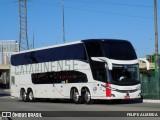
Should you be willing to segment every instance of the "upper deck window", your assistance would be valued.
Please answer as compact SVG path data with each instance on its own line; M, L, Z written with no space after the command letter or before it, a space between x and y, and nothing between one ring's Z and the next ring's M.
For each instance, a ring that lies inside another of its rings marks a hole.
M48 62L62 60L85 60L87 59L85 49L83 43L78 43L80 44L76 44L64 46L59 47L51 48L40 50L28 52L14 55L11 56L11 64L15 66L22 65L33 64L37 63Z

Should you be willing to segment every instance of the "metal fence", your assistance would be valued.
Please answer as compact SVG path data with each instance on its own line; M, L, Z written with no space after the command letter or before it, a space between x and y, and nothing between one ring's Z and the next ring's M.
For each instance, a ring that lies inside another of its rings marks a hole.
M142 97L145 99L149 99L160 100L160 77L150 77L142 76L141 79L141 83Z

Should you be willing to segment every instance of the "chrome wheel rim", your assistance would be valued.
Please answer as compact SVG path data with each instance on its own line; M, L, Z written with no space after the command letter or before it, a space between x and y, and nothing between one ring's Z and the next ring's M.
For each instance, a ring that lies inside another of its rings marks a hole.
M91 100L91 96L89 92L87 91L85 94L84 98L86 102L89 102Z
M78 92L74 91L73 95L73 99L74 101L78 101L79 97L79 96Z
M22 94L22 100L25 101L26 100L26 96L27 96L25 91L23 91Z
M33 100L34 96L33 97L33 92L29 92L29 99L32 100Z

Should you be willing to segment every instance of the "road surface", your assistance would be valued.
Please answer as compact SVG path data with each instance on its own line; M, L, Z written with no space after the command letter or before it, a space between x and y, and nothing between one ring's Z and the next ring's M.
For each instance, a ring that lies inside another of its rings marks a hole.
M89 116L87 116L86 120L90 120L94 115L94 119L97 120L96 118L99 117L99 114L97 114L103 112L102 116L106 117L108 113L110 118L111 116L113 120L113 118L115 114L120 114L124 111L126 115L128 111L129 112L131 116L127 119L132 119L136 117L130 117L133 115L132 113L146 112L146 113L150 112L151 113L157 113L159 116L159 118L158 117L154 117L155 120L157 120L160 118L160 103L142 103L135 101L130 102L128 101L124 101L120 103L106 102L102 101L104 102L99 101L95 103L90 105L82 104L75 104L69 101L57 101L53 100L45 101L40 101L29 103L31 102L24 102L19 99L15 98L11 98L8 93L4 93L0 92L0 109L1 113L4 111L8 111L29 112L29 111L33 112L37 112L42 111L42 112L46 111L50 111L51 112L47 113L53 117L56 112L53 111L62 111L62 113L67 114L69 113L65 113L65 111L69 111L70 116L68 117L72 117L69 120L74 118L71 116L76 113L75 111L83 113L82 118L84 114L89 114ZM59 117L55 119L65 119L63 118L67 116L62 116L63 117L58 116ZM146 117L148 118L143 120L149 120L152 118L148 117ZM21 118L13 118L13 120L17 120ZM80 117L76 117L76 119L80 119L82 117L78 116ZM93 112L83 112L85 111L95 111ZM141 119L140 120L144 118L145 117L142 117L137 119ZM45 118L36 118L42 120ZM104 115L106 112L106 116ZM50 119L52 118L48 118L46 119ZM122 118L118 118L119 120ZM61 112L59 112L60 114L61 115ZM113 114L113 116L112 117L112 112ZM118 112L116 113L113 112Z

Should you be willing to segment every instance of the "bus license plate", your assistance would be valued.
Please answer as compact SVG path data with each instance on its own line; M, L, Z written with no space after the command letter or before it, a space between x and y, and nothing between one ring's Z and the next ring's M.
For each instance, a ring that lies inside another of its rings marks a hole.
M123 98L127 99L130 99L130 96L126 96Z

